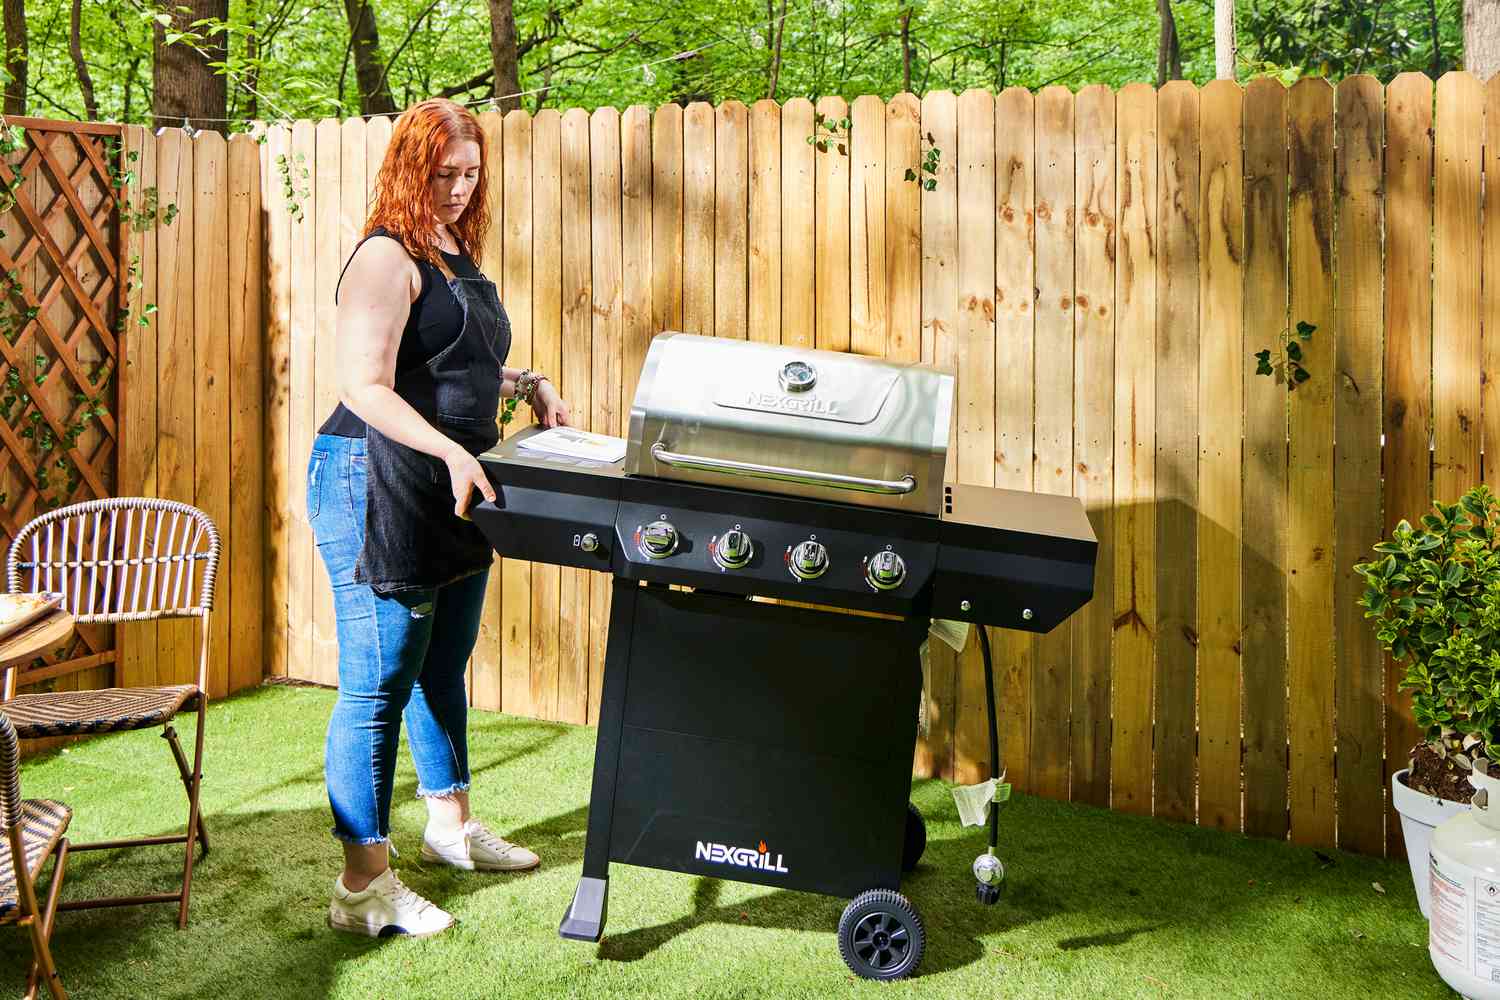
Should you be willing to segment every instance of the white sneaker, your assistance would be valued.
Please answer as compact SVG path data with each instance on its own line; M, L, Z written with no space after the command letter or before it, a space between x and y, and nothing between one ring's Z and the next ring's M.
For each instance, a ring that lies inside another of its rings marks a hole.
M328 924L335 929L379 937L401 934L414 937L423 937L436 934L454 925L454 917L405 886L389 868L358 893L346 889L341 876L336 880L329 911Z
M529 850L513 844L495 835L480 821L471 818L454 840L446 841L435 841L425 833L421 854L423 860L451 865L465 870L494 872L499 871L524 871L539 865L539 857Z

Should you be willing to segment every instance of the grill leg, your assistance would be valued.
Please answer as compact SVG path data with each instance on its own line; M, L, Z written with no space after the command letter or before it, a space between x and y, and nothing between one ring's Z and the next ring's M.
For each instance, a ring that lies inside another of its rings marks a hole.
M602 687L595 760L582 876L559 928L559 935L568 939L598 942L603 933L607 910L608 876L614 802L622 735L630 649L638 588L634 583L616 578L613 584L611 614Z

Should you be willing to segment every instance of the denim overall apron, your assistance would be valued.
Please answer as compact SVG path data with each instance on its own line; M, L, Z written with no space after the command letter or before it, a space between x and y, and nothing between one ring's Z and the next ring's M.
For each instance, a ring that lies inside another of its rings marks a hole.
M490 568L493 550L474 523L457 517L446 462L391 440L371 426L366 429L367 465L367 504L364 542L354 567L354 578L382 595L439 587ZM502 366L511 342L510 324L492 282L484 278L462 278L446 273L447 286L464 315L461 329L454 341L424 364L395 373L394 390L436 428L475 456L491 448L500 440L497 422Z

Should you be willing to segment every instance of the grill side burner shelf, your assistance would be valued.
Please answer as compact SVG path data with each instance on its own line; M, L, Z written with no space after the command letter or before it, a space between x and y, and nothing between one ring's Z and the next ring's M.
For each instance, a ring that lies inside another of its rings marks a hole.
M566 938L597 941L604 933L611 862L849 897L837 938L844 961L861 977L897 980L917 970L926 940L920 916L898 888L925 848L925 827L909 800L921 681L918 650L933 616L1045 634L1092 598L1097 543L1078 499L941 483L953 398L951 374L848 355L665 333L651 343L632 410L626 458L612 465L546 456L518 447L539 429L521 430L481 457L498 499L475 506L472 517L501 556L612 573L614 579L582 877L558 930ZM974 866L980 901L994 902L1000 887L992 824L990 849ZM880 617L768 603L753 596L884 614Z

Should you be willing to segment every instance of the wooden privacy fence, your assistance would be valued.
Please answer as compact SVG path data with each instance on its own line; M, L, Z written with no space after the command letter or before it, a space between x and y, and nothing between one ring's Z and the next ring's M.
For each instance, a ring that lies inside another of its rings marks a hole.
M205 132L191 138L176 128L154 135L141 126L124 127L125 156L136 182L129 190L127 213L143 222L129 231L129 252L138 272L130 296L124 395L125 448L121 460L120 494L165 497L199 506L217 525L222 545L211 625L210 695L214 697L258 684L264 676L267 633L263 477L266 469L265 332L261 321L263 245L260 150L254 138ZM120 683L128 686L196 682L195 622L179 620L121 626Z
M1500 271L1500 184L1481 185L1487 157L1500 168L1500 85L1453 73L1435 84L1421 76L1321 82L1102 87L823 100L483 115L495 222L480 262L499 285L516 334L511 361L552 373L582 426L621 434L649 337L670 328L933 362L956 369L960 392L949 476L960 481L1081 496L1101 541L1094 602L1048 637L995 633L1006 767L1022 790L1187 821L1374 853L1400 848L1383 791L1416 735L1356 602L1361 583L1350 569L1392 523L1497 472L1480 464L1481 442L1500 440L1500 402L1494 395L1500 296L1480 296L1486 274ZM146 300L162 309L132 361L127 487L201 501L228 531L229 614L218 622L236 688L267 672L334 684L336 641L330 594L304 517L304 474L311 437L336 400L333 285L359 233L391 124L378 118L269 128L258 151L252 140L128 132L161 194L193 214L142 235ZM527 716L587 723L596 714L607 618L606 576L508 561L496 566L470 680L473 704ZM974 641L960 657L937 655L930 694L934 731L918 750L918 771L967 781L984 775L986 750L982 674ZM1304 362L1313 377L1293 393L1254 373L1253 354L1300 320L1317 325ZM853 119L845 155L809 146L815 112ZM930 144L942 152L933 191L908 180Z

